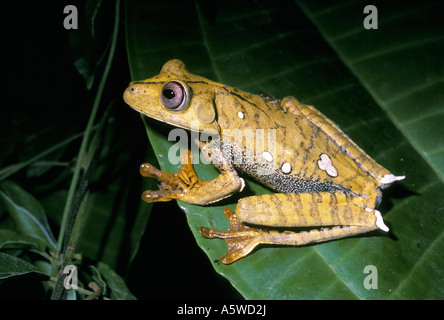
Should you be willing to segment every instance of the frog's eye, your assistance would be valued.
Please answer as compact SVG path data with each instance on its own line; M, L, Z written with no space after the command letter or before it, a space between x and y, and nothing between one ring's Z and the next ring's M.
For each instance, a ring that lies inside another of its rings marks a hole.
M163 104L167 109L174 110L179 110L183 109L186 105L187 99L187 92L183 85L178 82L172 81L166 83L163 87L161 91L161 99Z

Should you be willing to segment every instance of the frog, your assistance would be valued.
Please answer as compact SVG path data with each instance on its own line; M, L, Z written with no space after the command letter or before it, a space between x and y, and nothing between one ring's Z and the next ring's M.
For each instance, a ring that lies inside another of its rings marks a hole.
M216 230L208 226L199 227L199 233L206 238L220 238L226 241L228 249L218 260L224 264L230 264L250 254L259 245L274 245L303 246L354 236L376 230L389 231L380 211L376 209L382 198L381 190L406 176L396 176L373 159L344 133L340 127L314 107L300 102L294 97L275 98L260 94L253 94L191 73L180 59L172 59L163 65L159 74L145 80L131 82L125 91L123 97L126 104L143 115L182 129L214 134L196 141L201 153L220 173L215 179L201 181L193 168L193 155L188 149L180 153L181 168L175 173L167 173L146 162L140 166L140 174L144 177L156 178L159 182L159 189L143 191L142 200L149 203L176 200L198 205L210 205L238 193L242 194L246 178L254 180L269 189L270 193L240 197L234 211L228 207L222 210L231 225L227 230ZM254 132L272 132L272 139L260 139ZM253 139L246 134L239 138L239 133L251 132Z

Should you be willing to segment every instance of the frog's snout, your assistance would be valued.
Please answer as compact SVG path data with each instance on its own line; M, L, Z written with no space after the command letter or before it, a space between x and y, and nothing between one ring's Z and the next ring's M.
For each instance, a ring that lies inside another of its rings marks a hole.
M132 93L134 89L133 88L131 84L130 82L130 84L125 90L123 96L123 100L124 98L125 103L129 104L130 96L132 96Z
M126 90L130 91L132 93L143 93L146 91L146 87L144 83L139 81L133 81L132 83L131 81Z
M137 85L137 83L131 82L125 90L123 96L124 102L130 105L131 105L137 95L141 93L141 89L142 89L140 85Z

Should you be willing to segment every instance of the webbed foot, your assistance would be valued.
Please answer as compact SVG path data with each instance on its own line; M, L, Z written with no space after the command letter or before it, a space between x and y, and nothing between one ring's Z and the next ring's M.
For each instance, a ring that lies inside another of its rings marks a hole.
M185 150L180 154L180 158L182 165L181 167L177 172L172 174L164 172L160 170L148 163L145 163L140 166L140 174L144 177L156 178L160 182L159 189L155 191L149 190L142 193L142 200L149 203L154 202L168 201L176 199L181 201L189 193L191 189L199 187L202 183L195 172L192 163L192 154L190 150Z
M267 233L266 231L250 227L244 225L241 220L237 218L234 212L229 208L224 208L224 214L230 222L230 228L226 231L220 231L204 227L199 227L200 234L207 238L221 238L225 240L228 246L227 254L220 257L220 261L225 264L230 264L247 255L259 244L261 243L261 237Z

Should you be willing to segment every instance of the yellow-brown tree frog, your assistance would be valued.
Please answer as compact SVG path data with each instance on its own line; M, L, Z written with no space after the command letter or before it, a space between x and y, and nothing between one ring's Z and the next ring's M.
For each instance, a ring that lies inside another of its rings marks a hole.
M239 201L234 212L228 208L223 211L230 222L230 228L226 231L219 231L204 227L199 228L200 233L207 238L224 238L228 245L228 253L221 257L221 263L229 264L247 255L259 244L300 245L331 240L379 229L388 231L379 211L374 209L381 197L381 189L404 176L397 177L377 163L358 146L335 124L312 106L302 104L292 96L279 99L251 94L223 84L215 82L189 72L180 60L170 60L162 68L160 74L149 79L131 82L124 94L125 102L140 113L180 128L217 133L217 138L199 141L199 147L207 159L213 163L221 174L213 180L202 181L198 178L191 163L191 153L181 153L182 168L175 174L165 173L148 164L142 164L140 170L142 176L155 178L160 181L159 190L143 192L142 199L147 202L177 200L200 205L210 204L240 191L245 183L238 171L273 189L276 193L245 197ZM262 227L322 227L304 232L268 230L258 229ZM264 140L264 130L271 134ZM194 124L198 121L198 130Z

